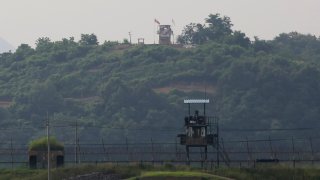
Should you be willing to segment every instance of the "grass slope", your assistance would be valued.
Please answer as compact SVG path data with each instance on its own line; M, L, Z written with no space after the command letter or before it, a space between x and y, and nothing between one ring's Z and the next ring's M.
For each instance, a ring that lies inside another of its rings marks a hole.
M134 180L164 179L173 180L180 179L201 180L205 179L214 180L232 179L243 180L255 180L260 179L264 180L285 179L293 179L297 180L301 179L320 179L320 171L319 167L294 168L277 166L271 167L249 168L223 168L212 170L208 170L206 171L185 166L174 166L170 165L160 166L138 165L126 165L116 166L113 164L100 164L98 165L81 165L74 167L67 167L55 169L52 169L51 174L51 179L55 180L66 179L80 175L83 175L95 173L113 174L118 175L121 179ZM12 170L6 169L0 169L0 180L16 180L20 179L29 180L41 180L47 178L47 170L43 169L34 170L26 169L16 169Z

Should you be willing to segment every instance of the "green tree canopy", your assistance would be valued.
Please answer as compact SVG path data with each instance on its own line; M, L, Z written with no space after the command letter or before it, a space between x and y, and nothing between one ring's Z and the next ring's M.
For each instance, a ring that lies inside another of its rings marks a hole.
M39 38L36 42L36 51L43 52L49 52L53 46L53 42L51 42L50 38L46 37L41 37L43 38Z
M94 34L81 34L81 40L78 42L82 45L98 45L98 43L97 36Z
M221 17L220 14L210 14L208 18L205 19L206 24L203 25L199 23L191 23L185 27L182 33L178 38L178 42L182 44L202 44L210 40L213 41L219 41L232 33L232 29L231 28L232 26L230 18L226 16Z

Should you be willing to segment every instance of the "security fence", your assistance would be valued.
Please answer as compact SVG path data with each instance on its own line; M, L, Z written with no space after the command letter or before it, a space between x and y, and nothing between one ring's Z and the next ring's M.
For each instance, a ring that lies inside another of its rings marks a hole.
M311 138L269 138L262 139L224 140L220 139L220 150L218 153L216 147L208 147L208 156L205 160L204 150L196 147L190 149L190 159L187 159L185 146L180 145L178 141L168 142L154 142L151 138L149 142L131 142L127 139L122 142L116 143L105 143L103 139L95 142L84 142L78 141L75 143L70 143L66 142L64 145L64 161L66 165L88 163L92 164L105 163L113 163L117 164L134 163L159 164L171 164L192 165L206 167L228 166L235 167L254 167L266 164L285 164L293 167L318 164L320 161L320 150L318 144L320 144L320 138L315 137ZM12 168L24 166L29 166L28 145L16 142L13 139L0 149L0 166L4 168Z

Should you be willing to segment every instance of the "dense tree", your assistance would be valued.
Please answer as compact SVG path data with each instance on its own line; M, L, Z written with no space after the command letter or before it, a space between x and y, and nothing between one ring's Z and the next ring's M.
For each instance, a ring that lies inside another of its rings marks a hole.
M53 46L53 42L51 42L50 38L46 37L42 37L42 38L37 39L36 44L36 51L43 52L49 52Z
M34 53L34 49L30 48L32 47L27 44L21 44L17 49L15 53L15 60L19 61L22 60L31 55Z
M260 40L256 35L254 38L253 47L254 51L258 52L260 51L269 52L271 51L273 47L270 42L269 42L265 40Z
M217 42L221 43L224 42L228 44L234 44L239 45L246 48L250 46L251 43L249 38L243 32L239 31L234 31L231 29L233 25L229 17L225 16L221 17L221 14L210 14L208 18L205 19L205 23L204 25L197 23L192 23L188 25L183 29L182 34L178 36L178 42L182 44L202 44L211 41Z
M231 29L232 25L229 17L225 16L221 17L220 14L210 14L208 18L206 18L205 22L207 23L204 25L197 23L192 23L188 25L183 29L182 33L178 38L178 42L182 44L202 44L210 40L213 41L221 41L227 36L231 35L232 31Z
M208 33L204 30L205 28L205 26L201 24L197 23L192 23L188 25L184 28L184 29L181 35L178 36L178 42L182 44L202 44L208 40L206 34Z
M81 40L78 42L82 45L98 45L98 43L97 36L94 34L81 34Z
M320 53L320 41L316 36L308 34L303 34L296 32L291 32L289 33L283 33L276 37L275 38L272 43L273 43L274 47L275 47L282 50L278 51L284 55L291 56L301 55L305 53L307 55L309 54Z
M234 31L233 34L226 37L225 36L224 42L228 44L232 44L241 46L247 48L251 45L250 39L247 37L246 37L245 33L243 33L240 31Z
M233 31L232 31L231 27L234 25L231 22L230 18L226 16L221 17L220 14L210 14L208 18L205 20L208 25L208 26L206 29L205 27L206 35L210 40L218 40L226 36L231 35Z

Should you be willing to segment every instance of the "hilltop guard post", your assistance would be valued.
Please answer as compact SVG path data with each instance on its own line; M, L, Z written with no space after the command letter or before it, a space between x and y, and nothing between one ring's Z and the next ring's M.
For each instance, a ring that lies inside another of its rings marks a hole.
M159 32L158 30L159 38L159 44L164 45L168 45L172 44L171 41L171 36L173 33L173 32L170 25L159 25Z
M183 102L188 105L188 115L184 117L185 125L185 134L179 134L178 136L180 139L180 144L186 146L187 159L189 160L190 158L189 152L189 148L193 147L197 147L204 148L205 155L204 160L207 160L207 145L211 145L214 147L218 147L218 120L214 117L210 117L206 115L206 106L209 102L209 99L187 99ZM203 113L204 114L200 115L198 110L195 110L194 115L191 115L191 104L203 104Z

